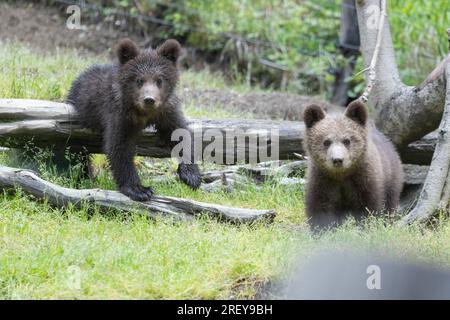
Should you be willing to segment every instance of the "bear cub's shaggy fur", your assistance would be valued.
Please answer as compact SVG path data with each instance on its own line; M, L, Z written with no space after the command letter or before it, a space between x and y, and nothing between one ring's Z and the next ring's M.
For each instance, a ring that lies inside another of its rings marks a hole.
M368 112L366 107L361 101L354 101L346 109L345 113L337 115L326 114L320 106L310 105L304 110L304 121L306 128L305 148L309 156L308 179L306 198L306 212L312 229L318 229L336 226L343 222L346 217L351 216L358 220L372 212L379 212L383 210L391 211L397 208L403 184L403 177L402 166L398 155L392 143L372 125L368 123Z
M152 188L142 186L133 161L135 150L136 142L142 130L149 125L155 125L158 133L163 141L169 145L175 145L170 140L172 131L178 128L186 128L186 122L178 99L175 95L175 89L179 78L177 66L177 62L181 48L179 43L172 39L166 41L155 50L140 51L134 42L128 39L123 39L117 44L116 53L120 63L105 65L94 65L78 77L73 83L68 96L67 102L73 105L79 114L82 126L101 133L103 137L103 148L108 158L113 175L120 191L134 200L141 201L149 201L153 193ZM178 173L181 180L195 189L200 185L200 172L192 157L190 164L180 163Z

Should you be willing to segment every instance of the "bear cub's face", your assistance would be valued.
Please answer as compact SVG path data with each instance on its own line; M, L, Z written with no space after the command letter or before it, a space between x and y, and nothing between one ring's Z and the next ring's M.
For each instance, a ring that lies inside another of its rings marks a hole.
M116 50L120 65L120 81L122 90L122 94L126 101L132 101L137 113L143 116L149 116L158 112L164 104L166 100L173 92L178 81L178 72L176 64L181 50L180 44L175 40L171 39L166 41L159 47L155 50L150 49L141 52L133 41L128 39L124 39L119 42Z
M311 105L306 108L304 112L304 121L306 128L306 149L312 161L322 170L333 176L338 176L350 172L359 162L362 159L367 147L367 127L368 111L364 104L358 101L353 101L346 109L344 115L327 115L320 106L315 105Z

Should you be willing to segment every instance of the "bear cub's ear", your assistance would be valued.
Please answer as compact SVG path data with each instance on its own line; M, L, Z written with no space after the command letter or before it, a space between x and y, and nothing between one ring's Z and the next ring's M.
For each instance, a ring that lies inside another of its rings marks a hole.
M355 100L348 105L345 112L345 116L351 119L361 125L364 126L366 125L368 118L368 112L367 108L364 103L359 100Z
M157 48L157 52L159 55L164 57L173 63L176 64L181 52L181 46L177 40L174 39L170 39L165 41L162 45Z
M127 38L120 40L118 44L117 43L116 52L117 56L121 64L124 64L139 55L139 50L136 44L131 40Z
M315 123L325 118L325 113L321 106L312 104L314 105L310 105L304 110L304 114L303 116L304 122L307 128L311 128Z

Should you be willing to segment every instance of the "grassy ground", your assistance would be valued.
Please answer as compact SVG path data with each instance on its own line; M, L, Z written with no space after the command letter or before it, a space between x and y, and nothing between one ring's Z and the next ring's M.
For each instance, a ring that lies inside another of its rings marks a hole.
M241 207L275 209L279 214L272 225L261 223L250 226L233 226L204 218L188 223L174 223L161 220L152 221L137 215L124 215L118 212L100 213L94 207L55 209L45 203L37 202L18 191L14 194L0 194L0 299L89 298L192 298L196 299L229 298L253 298L258 296L266 284L284 281L297 260L304 261L314 253L316 249L325 247L337 250L350 247L357 251L378 250L402 259L411 259L435 263L443 267L450 267L450 225L445 219L438 219L432 226L401 229L382 219L370 219L364 227L350 223L336 230L317 237L310 234L305 224L303 187L284 186L275 181L266 182L260 189L250 184L231 193L207 193L192 190L174 180L151 183L150 174L174 174L174 166L170 160L156 161L151 166L145 166L142 159L137 159L138 169L146 185L152 183L158 193ZM2 69L0 83L0 97L63 100L72 81L81 70L94 61L106 59L89 57L81 59L74 50L47 57L35 54L31 49L15 44L0 43L0 65ZM209 73L183 73L181 87L226 87L223 79ZM82 181L82 186L113 189L114 185L102 155L95 158L97 174L96 181ZM44 165L49 153L42 151L36 158L42 166L41 176L62 185L74 187L78 168L67 177L56 174ZM198 117L234 117L241 116L187 106L187 115ZM8 153L1 153L0 164L18 166ZM248 90L236 84L236 90Z

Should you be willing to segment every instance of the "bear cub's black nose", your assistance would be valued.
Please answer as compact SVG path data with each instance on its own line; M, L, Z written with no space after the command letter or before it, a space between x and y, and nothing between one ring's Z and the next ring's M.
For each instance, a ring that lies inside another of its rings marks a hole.
M333 165L336 167L341 167L343 164L343 159L341 158L334 158L333 161Z
M155 99L152 97L145 97L144 100L145 105L148 106L153 106L155 103Z

